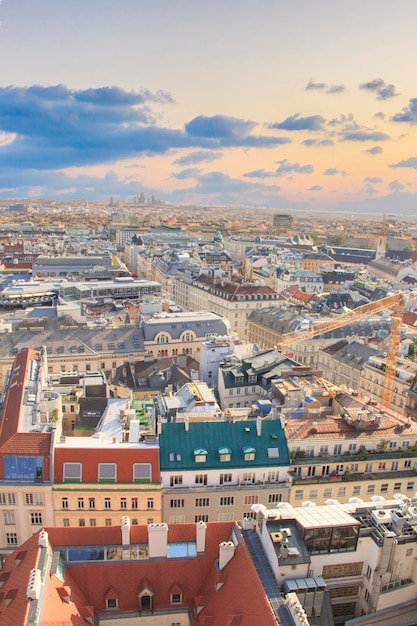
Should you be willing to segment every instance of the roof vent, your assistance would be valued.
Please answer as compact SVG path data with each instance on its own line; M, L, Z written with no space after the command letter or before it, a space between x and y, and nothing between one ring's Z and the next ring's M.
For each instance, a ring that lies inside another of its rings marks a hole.
M48 548L49 544L48 538L48 534L46 530L42 530L39 535L38 541L38 545L39 547Z
M27 599L34 600L39 600L40 596L41 586L41 572L38 568L34 568L30 571L29 578L27 587L26 594Z

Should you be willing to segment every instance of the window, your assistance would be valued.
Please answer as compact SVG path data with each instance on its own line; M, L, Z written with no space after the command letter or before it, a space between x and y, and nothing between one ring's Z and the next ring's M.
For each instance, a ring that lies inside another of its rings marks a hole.
M116 482L117 472L117 465L114 463L99 463L98 468L98 482Z
M176 486L181 486L182 484L183 479L182 475L172 475L170 478L170 485L171 487Z
M231 483L232 481L232 474L230 473L224 473L220 474L220 484L224 484Z
M394 492L398 492L401 491L401 486L402 484L398 482L396 483L394 483L394 487L393 490Z
M244 504L246 505L250 505L257 504L259 501L259 496L257 495L246 495L244 498Z
M402 446L404 448L408 448L410 445L410 441L403 441Z
M346 487L340 487L338 488L337 497L345 497L346 495Z
M14 525L15 523L15 515L13 511L6 511L3 513L4 523L6 525Z
M67 497L63 497L61 501L61 508L64 509L68 509L69 506L68 499Z
M154 499L151 497L147 499L147 509L153 509L154 507Z
M316 489L311 489L309 493L309 498L312 499L317 499L318 497L318 490Z
M136 518L132 518L132 525L138 525L138 519Z
M185 504L185 503L184 499L171 499L170 503L170 507L173 508L184 508Z
M350 471L353 473L357 473L359 470L359 464L357 463L352 463L350 466Z
M407 469L412 467L412 461L410 460L405 460L404 464L404 468Z
M278 493L271 493L273 494L269 494L268 503L278 503L282 501L282 494Z
M357 448L357 444L355 443L350 443L348 447L349 452L355 452Z
M131 500L131 509L133 510L137 510L138 508L138 499L137 497L133 497Z
M110 526L112 525L112 521L111 518L106 518L105 521L105 526Z
M295 500L302 500L303 498L303 490L296 490L295 493Z
M210 499L207 497L203 497L199 498L196 498L195 501L195 507L199 508L200 507L208 507L210 502Z
M388 483L383 483L385 484L381 484L381 493L387 493L388 491L388 487L389 487Z
M320 454L328 454L328 445L322 445L320 448Z
M195 523L199 522L200 521L207 522L209 521L209 517L208 514L198 514L200 515L195 515Z
M234 504L234 496L222 496L224 497L220 497L220 506L233 506Z
M271 482L278 482L279 478L279 472L277 471L272 471L268 472L268 481Z
M333 454L336 455L341 455L342 453L342 446L341 444L337 444L334 446L334 450Z
M243 449L244 460L247 461L254 461L255 459L256 452L254 448L250 447L247 447Z
M324 490L323 497L326 498L331 498L332 496L332 488L325 488Z
M84 499L83 497L79 497L78 500L78 509L84 509Z
M195 475L195 484L202 485L207 485L207 474L199 474Z
M42 505L44 504L44 500L43 495L42 493L37 493L35 494L34 495L35 504L37 505Z
M82 482L82 463L64 463L64 473L63 480L70 482Z
M109 609L114 609L118 607L118 602L117 598L107 598L106 603L106 607Z
M413 491L414 489L414 482L407 482L407 485L406 490L408 490Z
M397 441L390 441L389 446L390 449L394 449L397 448Z
M69 518L64 518L63 521L63 525L64 527L68 527L70 526L70 522Z
M43 456L30 456L6 455L4 458L4 480L17 481L31 481L39 482L43 480Z
M386 468L386 462L382 462L382 461L378 463L378 470L385 470Z
M109 497L105 497L104 500L104 508L107 509L111 509L111 498Z
M79 521L79 525L80 527L84 527L85 525L85 520L84 518L80 518Z
M206 450L202 448L199 448L194 450L194 461L197 463L205 463L207 460L207 450Z
M151 463L135 463L133 466L133 478L134 482L147 481L151 481Z
M177 604L182 603L182 594L178 593L173 593L175 594L171 594L171 603L173 604Z
M94 518L90 518L89 523L90 527L95 527L96 525L96 519Z
M95 499L94 497L90 497L89 500L89 509L95 509Z
M123 497L120 500L120 509L127 509L127 498Z
M25 496L25 504L28 505L33 505L33 494L29 493L26 493Z
M31 516L31 524L36 525L40 525L43 523L42 520L42 513L40 512L32 512L30 518Z
M17 533L13 532L6 532L6 545L9 546L16 546L18 543L17 537Z
M370 494L374 494L375 492L375 485L371 485L373 484L369 485L368 485L367 489L367 493L368 495Z
M243 482L248 483L255 483L255 473L253 472L243 473Z
M231 460L231 449L227 447L222 447L218 449L219 457L220 462L230 462Z

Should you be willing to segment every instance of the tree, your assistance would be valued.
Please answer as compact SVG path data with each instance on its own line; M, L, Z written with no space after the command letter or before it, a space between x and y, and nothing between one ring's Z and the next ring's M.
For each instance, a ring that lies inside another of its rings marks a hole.
M408 358L409 358L413 361L415 361L417 356L417 345L414 343L410 343L408 353Z

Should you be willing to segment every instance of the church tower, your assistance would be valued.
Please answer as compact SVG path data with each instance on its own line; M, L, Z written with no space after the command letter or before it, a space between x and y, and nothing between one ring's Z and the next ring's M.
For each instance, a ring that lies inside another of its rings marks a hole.
M384 215L383 221L381 227L380 233L378 234L376 252L376 257L375 255L376 260L385 257L386 253L387 237L387 232L386 219Z

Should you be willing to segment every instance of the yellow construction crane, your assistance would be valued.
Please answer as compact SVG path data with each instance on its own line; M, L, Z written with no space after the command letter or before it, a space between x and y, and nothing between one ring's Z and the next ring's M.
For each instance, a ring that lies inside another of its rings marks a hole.
M391 328L387 352L384 385L381 404L386 407L391 407L392 403L399 346L401 335L401 330L404 308L403 300L404 296L403 292L399 292L374 302L366 304L339 316L331 320L317 323L307 329L303 329L283 334L278 336L276 345L278 350L281 351L288 346L294 345L303 341L359 321L374 314L387 309L393 309L390 315L391 319Z

